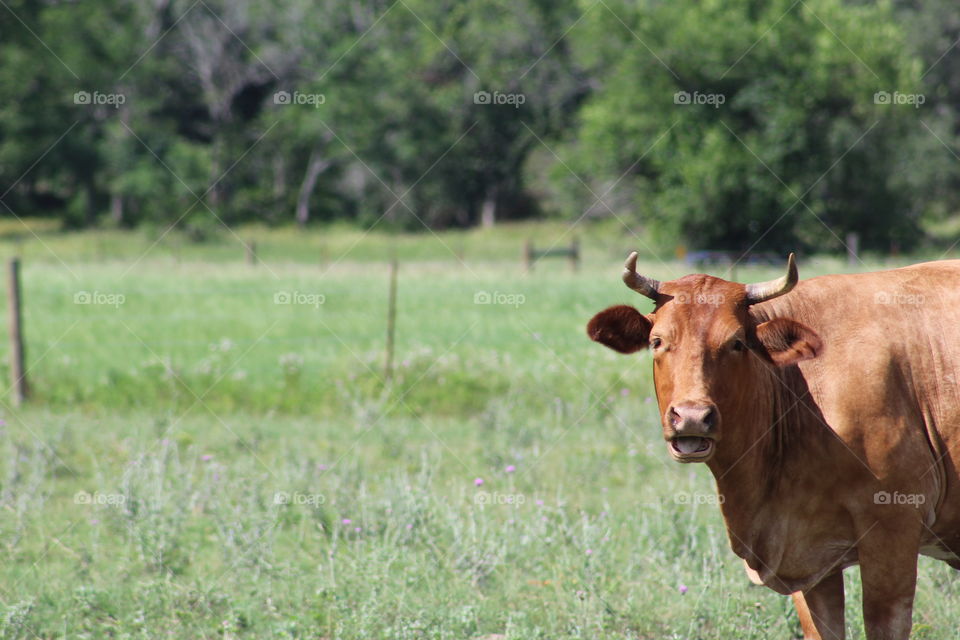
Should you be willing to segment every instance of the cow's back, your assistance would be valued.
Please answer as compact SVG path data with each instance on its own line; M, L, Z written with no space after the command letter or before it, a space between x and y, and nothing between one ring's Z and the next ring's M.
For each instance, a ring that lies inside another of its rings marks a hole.
M820 335L824 346L818 357L799 365L826 423L848 446L851 469L860 467L881 482L923 495L925 520L938 537L943 537L955 552L960 552L960 490L956 462L960 457L960 261L940 261L874 273L824 276L801 281L792 293L754 308L759 317L790 317L807 325Z

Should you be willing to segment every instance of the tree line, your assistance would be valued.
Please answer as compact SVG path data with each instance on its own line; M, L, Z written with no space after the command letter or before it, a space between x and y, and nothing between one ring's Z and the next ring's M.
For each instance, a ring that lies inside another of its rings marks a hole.
M57 217L68 227L102 225L167 227L174 224L200 239L220 226L255 220L271 224L338 221L412 229L472 226L519 218L616 218L661 240L717 249L840 248L845 233L858 232L865 248L907 250L949 234L957 206L960 75L960 15L949 0L924 0L875 3L834 0L731 0L720 2L637 0L265 0L77 0L7 0L0 12L0 186L0 215Z

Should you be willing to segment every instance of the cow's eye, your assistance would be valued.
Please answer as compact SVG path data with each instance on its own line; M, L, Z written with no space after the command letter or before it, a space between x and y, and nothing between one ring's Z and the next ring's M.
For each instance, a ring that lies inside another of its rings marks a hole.
M662 341L660 337L655 337L651 339L650 344L651 348L655 349L659 348L662 344Z
M734 351L741 352L746 350L746 347L744 343L740 340L736 340L733 344L732 348Z

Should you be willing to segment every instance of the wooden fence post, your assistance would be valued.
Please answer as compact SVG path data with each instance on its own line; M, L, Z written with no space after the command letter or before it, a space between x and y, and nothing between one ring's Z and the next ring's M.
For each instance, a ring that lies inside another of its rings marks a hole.
M572 271L577 273L580 263L580 251L579 238L575 236L572 240L570 248L569 259Z
M527 239L524 244L522 256L523 260L524 268L526 272L531 272L533 268L534 258L534 250L532 240Z
M389 382L392 377L395 339L396 303L397 295L397 280L398 262L396 256L391 259L390 268L389 289L388 298L387 321L386 349L385 360L385 381Z
M8 264L8 294L10 343L11 352L12 400L14 406L20 406L28 396L28 388L24 364L25 358L22 331L21 296L20 279L20 263L18 258L12 258Z

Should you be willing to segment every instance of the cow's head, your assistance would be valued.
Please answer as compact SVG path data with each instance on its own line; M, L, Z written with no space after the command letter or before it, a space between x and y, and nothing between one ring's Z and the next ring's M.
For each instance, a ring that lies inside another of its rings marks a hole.
M788 293L797 284L798 276L793 254L789 256L787 275L774 281L744 285L705 275L691 275L664 284L636 273L637 253L632 253L626 262L623 277L627 286L657 302L654 311L647 316L630 306L612 306L592 318L586 329L590 338L626 355L647 348L653 351L655 387L662 419L663 432L671 455L678 462L706 462L713 457L723 435L736 436L737 422L759 400L758 391L769 384L772 368L789 366L816 356L821 347L820 338L810 328L787 317L760 321L750 312L750 306Z

